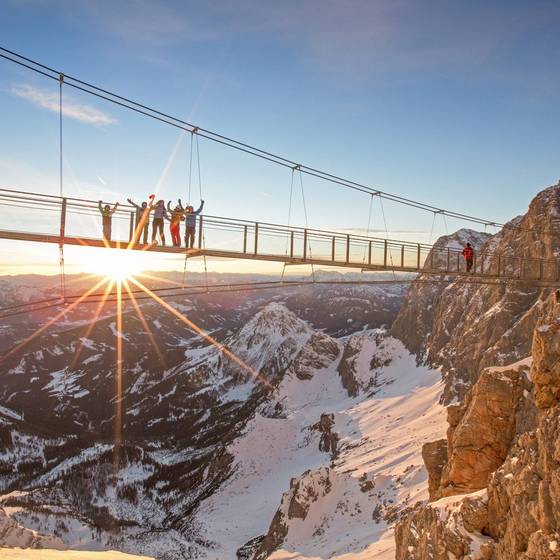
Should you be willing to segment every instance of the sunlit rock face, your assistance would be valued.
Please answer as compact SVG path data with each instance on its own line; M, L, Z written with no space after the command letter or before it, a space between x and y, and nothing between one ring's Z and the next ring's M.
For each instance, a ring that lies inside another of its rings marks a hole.
M551 289L541 289L524 282L511 282L494 286L469 284L459 278L450 285L434 285L418 283L412 287L392 328L392 334L401 340L421 360L442 368L446 383L443 399L445 403L461 401L485 367L506 365L518 361L530 353L532 331L544 312L544 302ZM535 279L539 277L538 264L530 262L530 258L555 259L560 255L560 185L555 185L540 192L532 201L526 214L513 220L495 236L490 237L463 229L459 240L458 233L438 240L436 246L443 247L449 244L462 245L467 241L472 242L476 252L491 252L497 256L484 263L489 269L497 270L499 254L501 270L519 271L521 259L526 273ZM555 263L551 261L542 272L547 276L554 274Z
M418 505L397 527L397 560L415 560L427 558L485 558L493 560L558 560L560 555L560 403L560 307L551 296L534 333L532 343L532 358L511 366L484 370L460 407L449 407L448 460L441 470L438 461L429 461L441 446L440 442L431 443L432 454L427 453L432 503ZM474 490L478 492L460 496Z

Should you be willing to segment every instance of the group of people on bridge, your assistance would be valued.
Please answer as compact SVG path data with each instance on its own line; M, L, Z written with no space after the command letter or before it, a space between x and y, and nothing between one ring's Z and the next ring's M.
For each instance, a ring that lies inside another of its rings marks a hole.
M204 200L202 200L198 209L196 211L192 205L183 206L180 198L173 209L169 200L166 207L163 198L154 203L155 195L151 195L148 202L144 201L139 206L129 198L128 201L135 209L134 235L133 239L134 243L141 243L148 244L150 221L150 214L153 213L151 243L156 245L158 233L162 245L165 246L164 220L170 221L171 244L175 247L181 247L181 235L180 230L181 222L185 221L185 231L184 238L186 248L193 248L195 243L197 218L204 206ZM105 204L100 200L98 204L99 210L102 216L103 232L103 239L111 242L112 224L112 217L119 205L118 201L112 208L109 204Z

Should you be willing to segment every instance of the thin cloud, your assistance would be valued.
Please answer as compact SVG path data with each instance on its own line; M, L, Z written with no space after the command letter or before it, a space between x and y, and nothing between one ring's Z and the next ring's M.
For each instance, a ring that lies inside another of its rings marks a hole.
M65 97L63 103L63 115L87 124L98 125L109 125L117 122L112 116L90 105L78 103ZM15 85L9 90L12 94L37 106L58 113L59 111L59 98L58 93L42 89L28 85Z

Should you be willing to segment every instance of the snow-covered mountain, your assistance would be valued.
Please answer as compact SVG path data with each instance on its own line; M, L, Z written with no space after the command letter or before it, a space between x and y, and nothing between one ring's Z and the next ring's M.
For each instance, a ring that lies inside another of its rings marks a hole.
M438 374L418 367L410 354L378 326L389 324L399 308L403 287L318 286L249 297L211 295L172 303L176 310L185 314L247 364L246 369L150 301L142 306L146 324L127 306L123 316L123 442L117 458L114 451L116 328L114 313L108 306L91 325L84 315L69 313L61 325L49 330L3 363L0 418L0 483L4 492L0 504L11 522L41 538L60 539L63 547L91 550L115 549L161 558L243 558L295 549L310 530L325 535L317 541L317 552L334 546L338 554L391 543L389 524L406 503L424 492L426 473L422 470L418 439L438 437ZM304 489L309 479L318 483L325 477L336 482L338 501L345 499L346 506L337 508L328 484L308 508L332 511L324 518L306 515L283 519L283 538L270 536L293 484ZM420 432L400 429L408 409L426 413ZM361 519L361 535L340 540L340 527L351 525ZM342 310L353 304L360 308L350 323ZM40 315L26 318L29 326L46 319ZM383 444L380 437L389 435L394 440Z

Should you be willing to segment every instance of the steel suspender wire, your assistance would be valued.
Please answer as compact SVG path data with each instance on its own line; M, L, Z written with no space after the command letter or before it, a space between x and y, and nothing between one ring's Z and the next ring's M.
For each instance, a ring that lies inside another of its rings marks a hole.
M370 198L369 208L368 215L366 236L369 237L369 232L370 234L372 216L373 208L373 199L374 195L372 194ZM367 244L364 248L363 264L365 264L366 258L366 254L369 250L369 246Z
M293 195L294 175L295 171L292 167L291 173L290 190L289 200L288 217L288 229L291 223L291 217L292 205ZM284 262L280 281L283 282L285 274L286 266L286 262ZM288 254L288 247L290 243L290 238L289 235L286 239L286 247L285 251L286 257Z
M382 214L385 230L387 240L389 236L388 231L387 223L386 219L383 202L381 197L379 197L380 206L381 208ZM396 279L396 275L395 273L391 247L390 249L390 246L388 251L392 269L392 274L394 279Z
M193 138L194 132L190 130L190 144L187 175L188 177L188 189L187 206L191 205L192 179L192 173L193 151ZM184 263L183 276L182 284L185 289L185 284L187 268L188 252L188 247L186 247ZM187 236L185 231L185 243L187 246Z
M64 76L61 72L59 76L59 192L61 199L63 198L63 147L63 90ZM63 302L66 302L66 283L65 274L64 251L64 241L62 237L63 230L61 226L61 237L59 247L59 258L60 280L60 291Z
M198 135L196 135L196 153L197 157L198 179L199 191L200 203L202 204L203 199L202 196L202 187L201 170L200 155L199 140ZM207 261L206 254L203 254L204 269L205 277L205 282L208 292L208 274ZM199 239L199 243L201 243L203 248L205 248L205 238L204 227L200 227L200 233L201 239ZM202 216L197 219L202 220ZM195 131L194 134L198 134Z
M301 169L298 168L303 206L306 228L309 229L308 216L307 212L305 195L302 176ZM308 244L310 259L312 260L313 258L310 240L308 238ZM312 279L315 283L315 275L314 266L312 262L311 263Z

